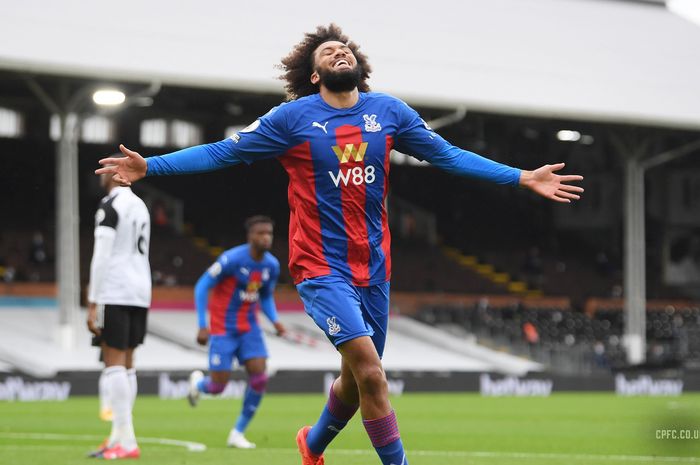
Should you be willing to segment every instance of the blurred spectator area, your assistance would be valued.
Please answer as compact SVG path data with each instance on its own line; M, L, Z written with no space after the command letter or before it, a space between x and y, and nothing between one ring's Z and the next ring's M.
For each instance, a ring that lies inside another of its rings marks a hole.
M577 231L556 230L546 212L549 206L512 189L467 182L429 168L394 166L395 184L389 202L392 237L392 289L420 292L441 292L483 295L510 295L507 287L486 278L445 255L442 246L449 245L488 264L548 296L569 297L575 307L582 308L590 297L618 297L622 294L619 251L609 251ZM133 188L150 207L152 219L151 262L156 285L192 285L220 251L245 242L244 219L253 214L268 214L276 220L276 235L273 251L282 264L281 284L291 284L286 264L288 259L288 209L286 200L286 175L276 161L258 163L254 169L245 166L213 173L167 178L149 178ZM15 226L2 229L0 236L0 264L14 273L10 279L49 281L54 279L54 210L52 184L43 181L31 184L37 195L17 196L7 205ZM99 200L103 195L94 176L82 176L80 190L81 272L83 283L87 283L93 240L93 216ZM649 297L678 297L657 278L661 270L649 266ZM43 238L45 262L40 263L31 257L34 237L39 233ZM402 179L426 178L430 188L404 186ZM81 158L81 169L89 173L94 164ZM30 177L36 174L27 166Z
M610 299L593 301L587 313L576 311L566 306L547 306L540 302L521 301L505 304L483 299L466 305L426 305L416 311L415 318L426 323L447 328L455 327L474 335L483 343L528 357L550 366L557 371L569 371L588 372L626 366L623 340L624 326L624 315L620 300ZM700 367L700 307L681 302L651 301L647 313L647 364L652 367L669 368L685 367L690 368Z
M35 229L26 226L14 228L3 228L0 238L0 280L9 283L20 281L25 282L40 282L53 281L55 277L55 243L52 229Z

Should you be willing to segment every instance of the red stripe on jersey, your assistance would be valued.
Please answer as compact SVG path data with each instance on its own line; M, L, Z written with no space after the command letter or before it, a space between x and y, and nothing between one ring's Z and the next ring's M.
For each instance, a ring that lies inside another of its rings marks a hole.
M382 239L381 248L385 257L386 280L391 280L391 237L388 223L387 204L387 197L389 189L390 155L394 142L392 137L387 135L386 138L386 148L384 164L384 187L382 203Z
M259 298L259 290L262 284L262 272L259 270L255 270L250 273L247 286L245 292L241 292L240 298L241 304L237 312L236 319L236 331L240 334L250 331L251 327L251 314L252 306Z
M221 280L214 288L209 301L210 319L210 334L215 335L221 335L226 333L225 324L225 316L237 284L235 277L228 277Z
M365 166L364 159L356 161L355 154L365 152L361 148L363 141L360 127L343 124L335 130L337 144L341 152L348 154L351 143L355 152L349 154L348 161L339 163L340 171L349 172L347 176L347 183L341 182L339 186L341 190L341 202L347 240L347 260L352 276L353 285L368 286L370 277L369 266L370 255L366 217L366 201Z
M247 301L242 301L237 313L236 318L236 329L239 334L245 333L250 331L250 323L248 318L251 304L251 302Z
M317 202L314 169L312 160L310 142L305 142L287 151L284 156L277 158L289 175L288 199L290 211L289 238L289 263L290 273L296 285L306 279L330 274L330 268L324 256L319 211Z

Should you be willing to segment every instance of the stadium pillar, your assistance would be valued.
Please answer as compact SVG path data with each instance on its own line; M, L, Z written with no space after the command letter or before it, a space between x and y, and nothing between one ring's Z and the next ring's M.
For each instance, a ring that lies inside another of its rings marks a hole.
M80 290L79 275L79 216L78 183L78 146L80 123L79 111L85 103L90 91L88 87L82 88L69 97L69 86L65 81L61 83L58 102L33 78L28 78L26 84L51 114L57 115L60 120L61 132L56 151L56 264L57 294L59 309L59 324L55 331L55 338L62 348L70 349L76 346Z
M644 363L646 356L646 296L645 231L645 202L644 169L641 163L642 150L637 150L628 154L625 163L625 215L624 290L625 300L624 304L625 322L624 342L627 350L627 360L629 364L634 365Z
M56 209L57 215L57 278L59 313L58 341L63 348L69 349L75 346L77 332L80 288L79 275L79 207L78 184L78 145L80 122L79 117L75 114L63 113L59 115L61 123L61 137L58 143L57 152L56 174L57 184Z

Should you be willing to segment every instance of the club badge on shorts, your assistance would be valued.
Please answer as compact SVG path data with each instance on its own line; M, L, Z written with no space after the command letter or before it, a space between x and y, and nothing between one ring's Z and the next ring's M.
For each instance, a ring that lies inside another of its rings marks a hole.
M328 331L329 335L333 336L337 334L341 331L341 328L339 324L337 324L335 315L334 317L328 317L326 321L328 325Z

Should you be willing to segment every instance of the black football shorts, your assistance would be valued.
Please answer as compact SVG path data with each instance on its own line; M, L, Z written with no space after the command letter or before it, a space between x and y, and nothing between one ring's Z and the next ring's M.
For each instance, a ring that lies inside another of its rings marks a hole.
M143 343L147 328L147 317L148 309L142 307L106 304L103 309L103 324L101 338L108 347L124 350L128 348L134 348Z

